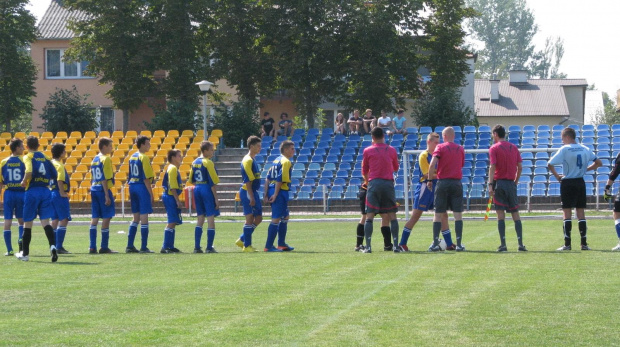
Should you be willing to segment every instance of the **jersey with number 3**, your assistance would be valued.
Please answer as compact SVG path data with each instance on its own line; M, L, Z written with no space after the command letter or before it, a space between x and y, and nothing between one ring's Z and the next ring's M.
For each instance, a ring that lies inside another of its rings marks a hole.
M597 158L593 152L588 147L575 143L562 146L551 158L548 163L552 165L563 165L563 175L565 179L581 178L585 175L590 162L595 161Z
M91 191L103 191L103 185L107 180L108 184L108 188L113 187L114 183L114 175L111 158L107 156L100 153L93 160L91 164Z
M52 180L55 180L57 176L57 172L54 166L51 162L51 159L41 152L29 152L24 158L25 168L26 168L25 172L32 174L31 178L26 189L27 190L32 187L49 187Z
M209 188L219 183L219 178L213 162L209 159L200 157L193 162L190 177L190 182L198 187L198 186L209 187Z
M148 156L145 155L139 152L135 152L130 158L129 163L130 172L129 173L129 184L144 184L144 179L153 179L154 175Z
M21 186L21 182L24 176L25 172L25 165L22 158L17 156L11 156L4 159L0 164L1 169L0 182L6 186L7 190L22 191L26 190Z

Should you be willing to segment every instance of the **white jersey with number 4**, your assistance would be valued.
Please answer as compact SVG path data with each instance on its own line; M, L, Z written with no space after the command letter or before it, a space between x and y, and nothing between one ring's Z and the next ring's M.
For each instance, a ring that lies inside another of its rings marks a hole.
M590 162L595 161L597 158L591 149L580 144L574 143L575 144L564 145L553 155L549 161L549 164L554 165L563 165L563 175L565 179L581 178L585 175Z

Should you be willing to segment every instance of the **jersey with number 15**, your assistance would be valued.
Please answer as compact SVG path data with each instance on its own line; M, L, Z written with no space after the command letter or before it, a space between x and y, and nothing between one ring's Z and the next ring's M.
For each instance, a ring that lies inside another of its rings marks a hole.
M551 165L563 165L563 175L565 179L582 178L587 171L590 162L595 161L597 158L593 152L587 147L580 144L573 143L573 144L564 145L552 156L548 163Z
M114 174L110 157L99 153L93 160L91 164L91 191L103 191L103 185L107 180L108 188L113 187L114 183Z
M51 181L57 179L57 172L49 157L41 152L35 151L37 152L31 152L24 156L25 173L30 173L32 174L26 190L33 187L45 187L49 188Z
M129 163L130 172L129 173L129 184L144 184L144 179L152 179L154 176L153 170L151 166L150 159L146 155L139 152L135 152L130 158Z

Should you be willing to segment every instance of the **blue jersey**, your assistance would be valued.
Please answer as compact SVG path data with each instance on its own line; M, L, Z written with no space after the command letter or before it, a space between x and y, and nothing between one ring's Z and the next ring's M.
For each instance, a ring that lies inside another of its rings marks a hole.
M70 183L69 176L62 162L56 160L52 160L52 163L56 169L58 175L57 176L56 180L52 181L50 188L53 192L54 191L58 192L58 186L59 188L58 182L63 182L64 184L65 192L69 192L70 190Z
M18 191L25 191L25 187L20 186L25 174L25 165L22 157L12 156L5 159L0 163L1 171L0 182L6 186L7 190Z
M179 174L178 168L174 165L170 164L167 169L162 182L163 195L168 195L172 196L176 190L177 195L180 195L182 191L182 184L181 177Z
M33 187L45 187L49 188L51 181L57 179L57 172L49 157L39 151L29 153L24 157L24 161L26 169L25 173L31 173L32 175L30 180L26 189L27 190Z
M113 187L114 183L114 171L112 167L112 163L110 157L107 156L100 153L96 156L94 158L91 164L91 191L103 191L103 185L106 181L109 188Z
M575 143L562 146L551 158L548 163L551 165L563 165L563 175L565 179L581 178L585 175L590 162L595 161L597 158L593 152L588 147Z
M286 191L290 190L288 185L291 181L292 171L292 165L289 159L285 156L281 155L273 161L273 166L268 170L267 178L270 182L270 186L275 186L275 182L282 182L280 189Z
M241 174L243 183L241 188L246 191L246 182L252 182L251 187L252 191L257 191L260 187L260 170L257 163L253 159L250 155L246 155L243 159L241 163Z
M192 164L190 176L190 183L194 184L197 188L201 186L204 187L211 187L219 183L219 177L213 163L210 159L199 157Z
M152 179L154 176L153 170L151 166L149 158L146 155L139 152L135 152L130 158L129 163L129 184L144 184L144 179Z

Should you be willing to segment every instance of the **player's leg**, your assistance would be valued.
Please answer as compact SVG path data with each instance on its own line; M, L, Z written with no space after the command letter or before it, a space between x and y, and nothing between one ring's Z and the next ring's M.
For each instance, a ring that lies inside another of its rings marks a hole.
M207 253L217 253L213 246L215 235L215 215L211 215L206 217L208 226L207 231L207 243L205 251Z
M66 235L68 223L71 220L69 199L64 197L58 197L54 202L55 215L57 215L59 221L57 226L52 228L55 230L56 246L57 250L59 254L69 254L71 253L64 248L64 240Z
M154 253L148 248L149 226L149 214L145 213L140 213L139 217L141 228L140 226L141 238L141 245L140 252L143 253Z
M585 208L576 208L576 216L578 220L578 224L581 240L581 250L590 250L590 249L587 243L587 226L585 214Z
M5 204L5 208L4 231L3 235L4 237L5 243L7 250L6 256L10 256L14 255L14 252L12 247L11 236L12 214L14 213L11 211L7 211L6 205ZM11 218L7 220L7 212L11 213Z
M384 251L391 251L393 247L393 244L391 240L390 219L390 218L389 214L385 213L381 213L380 215L381 219L381 226L380 230L383 237L384 243Z
M273 245L278 234L279 226L282 216L286 214L287 207L285 206L280 194L277 195L275 201L271 205L272 210L271 221L270 225L268 226L267 235L264 251L267 252L282 252L278 248ZM267 191L268 196L272 196L275 191L275 187L270 186Z
M364 209L364 212L361 217L360 220L357 225L356 232L356 246L354 250L357 252L363 250L364 248L363 244L364 240L364 226L366 219L366 214Z
M505 213L504 209L498 207L496 210L497 218L498 231L500 239L500 245L497 249L498 252L506 252L507 250L505 238Z
M560 251L565 250L571 250L571 242L572 220L572 208L563 208L563 226L564 242L564 246L563 246L557 249Z
M517 210L511 212L511 215L514 222L519 248L517 249L520 251L527 251L527 248L524 246L523 241L523 235L522 224L519 211Z
M576 191L575 180L573 179L563 179L560 184L561 199L563 214L563 227L564 241L564 245L556 250L561 251L566 251L571 250L571 242L572 220L572 209L576 207L577 200L575 196Z
M366 243L366 248L362 251L365 253L370 253L372 252L371 245L371 239L373 232L373 221L376 213L367 211L366 215L366 219L364 225L364 235Z
M70 254L70 252L65 249L64 246L64 241L66 234L69 219L67 218L60 220L59 224L56 230L56 246L59 253L60 254Z
M392 238L392 250L395 252L400 252L401 250L399 246L398 248L399 232L399 228L398 221L396 216L396 212L390 212L387 214L390 224L390 230Z
M135 239L137 234L138 228L140 221L140 195L137 190L136 185L129 185L130 201L132 216L132 220L130 223L128 233L128 239L126 249L126 253L137 253L139 252L135 245Z
M618 239L618 245L611 250L614 251L620 252L620 201L619 196L617 196L614 203L614 207L613 216L615 224L615 228Z
M39 214L41 216L40 221L42 226L43 226L50 248L51 261L56 262L58 258L58 252L55 244L56 244L54 229L52 227L50 223L49 216L52 213L50 212L46 213ZM51 206L51 200L50 202L50 208Z
M289 191L280 191L278 198L281 204L281 209L279 213L281 217L280 221L278 225L278 249L284 251L290 251L294 250L294 247L289 246L286 241L286 239L288 228L289 214L290 214L288 206L289 196Z
M409 251L407 244L408 243L408 239L414 226L418 222L424 211L417 209L413 209L410 218L405 225L402 231L401 241L400 239L399 245L403 251Z
M442 250L439 246L439 238L442 228L442 224L445 224L444 219L447 220L448 197L446 189L446 183L442 180L438 180L435 185L434 200L435 213L433 219L433 242L428 250L432 252L436 252Z

